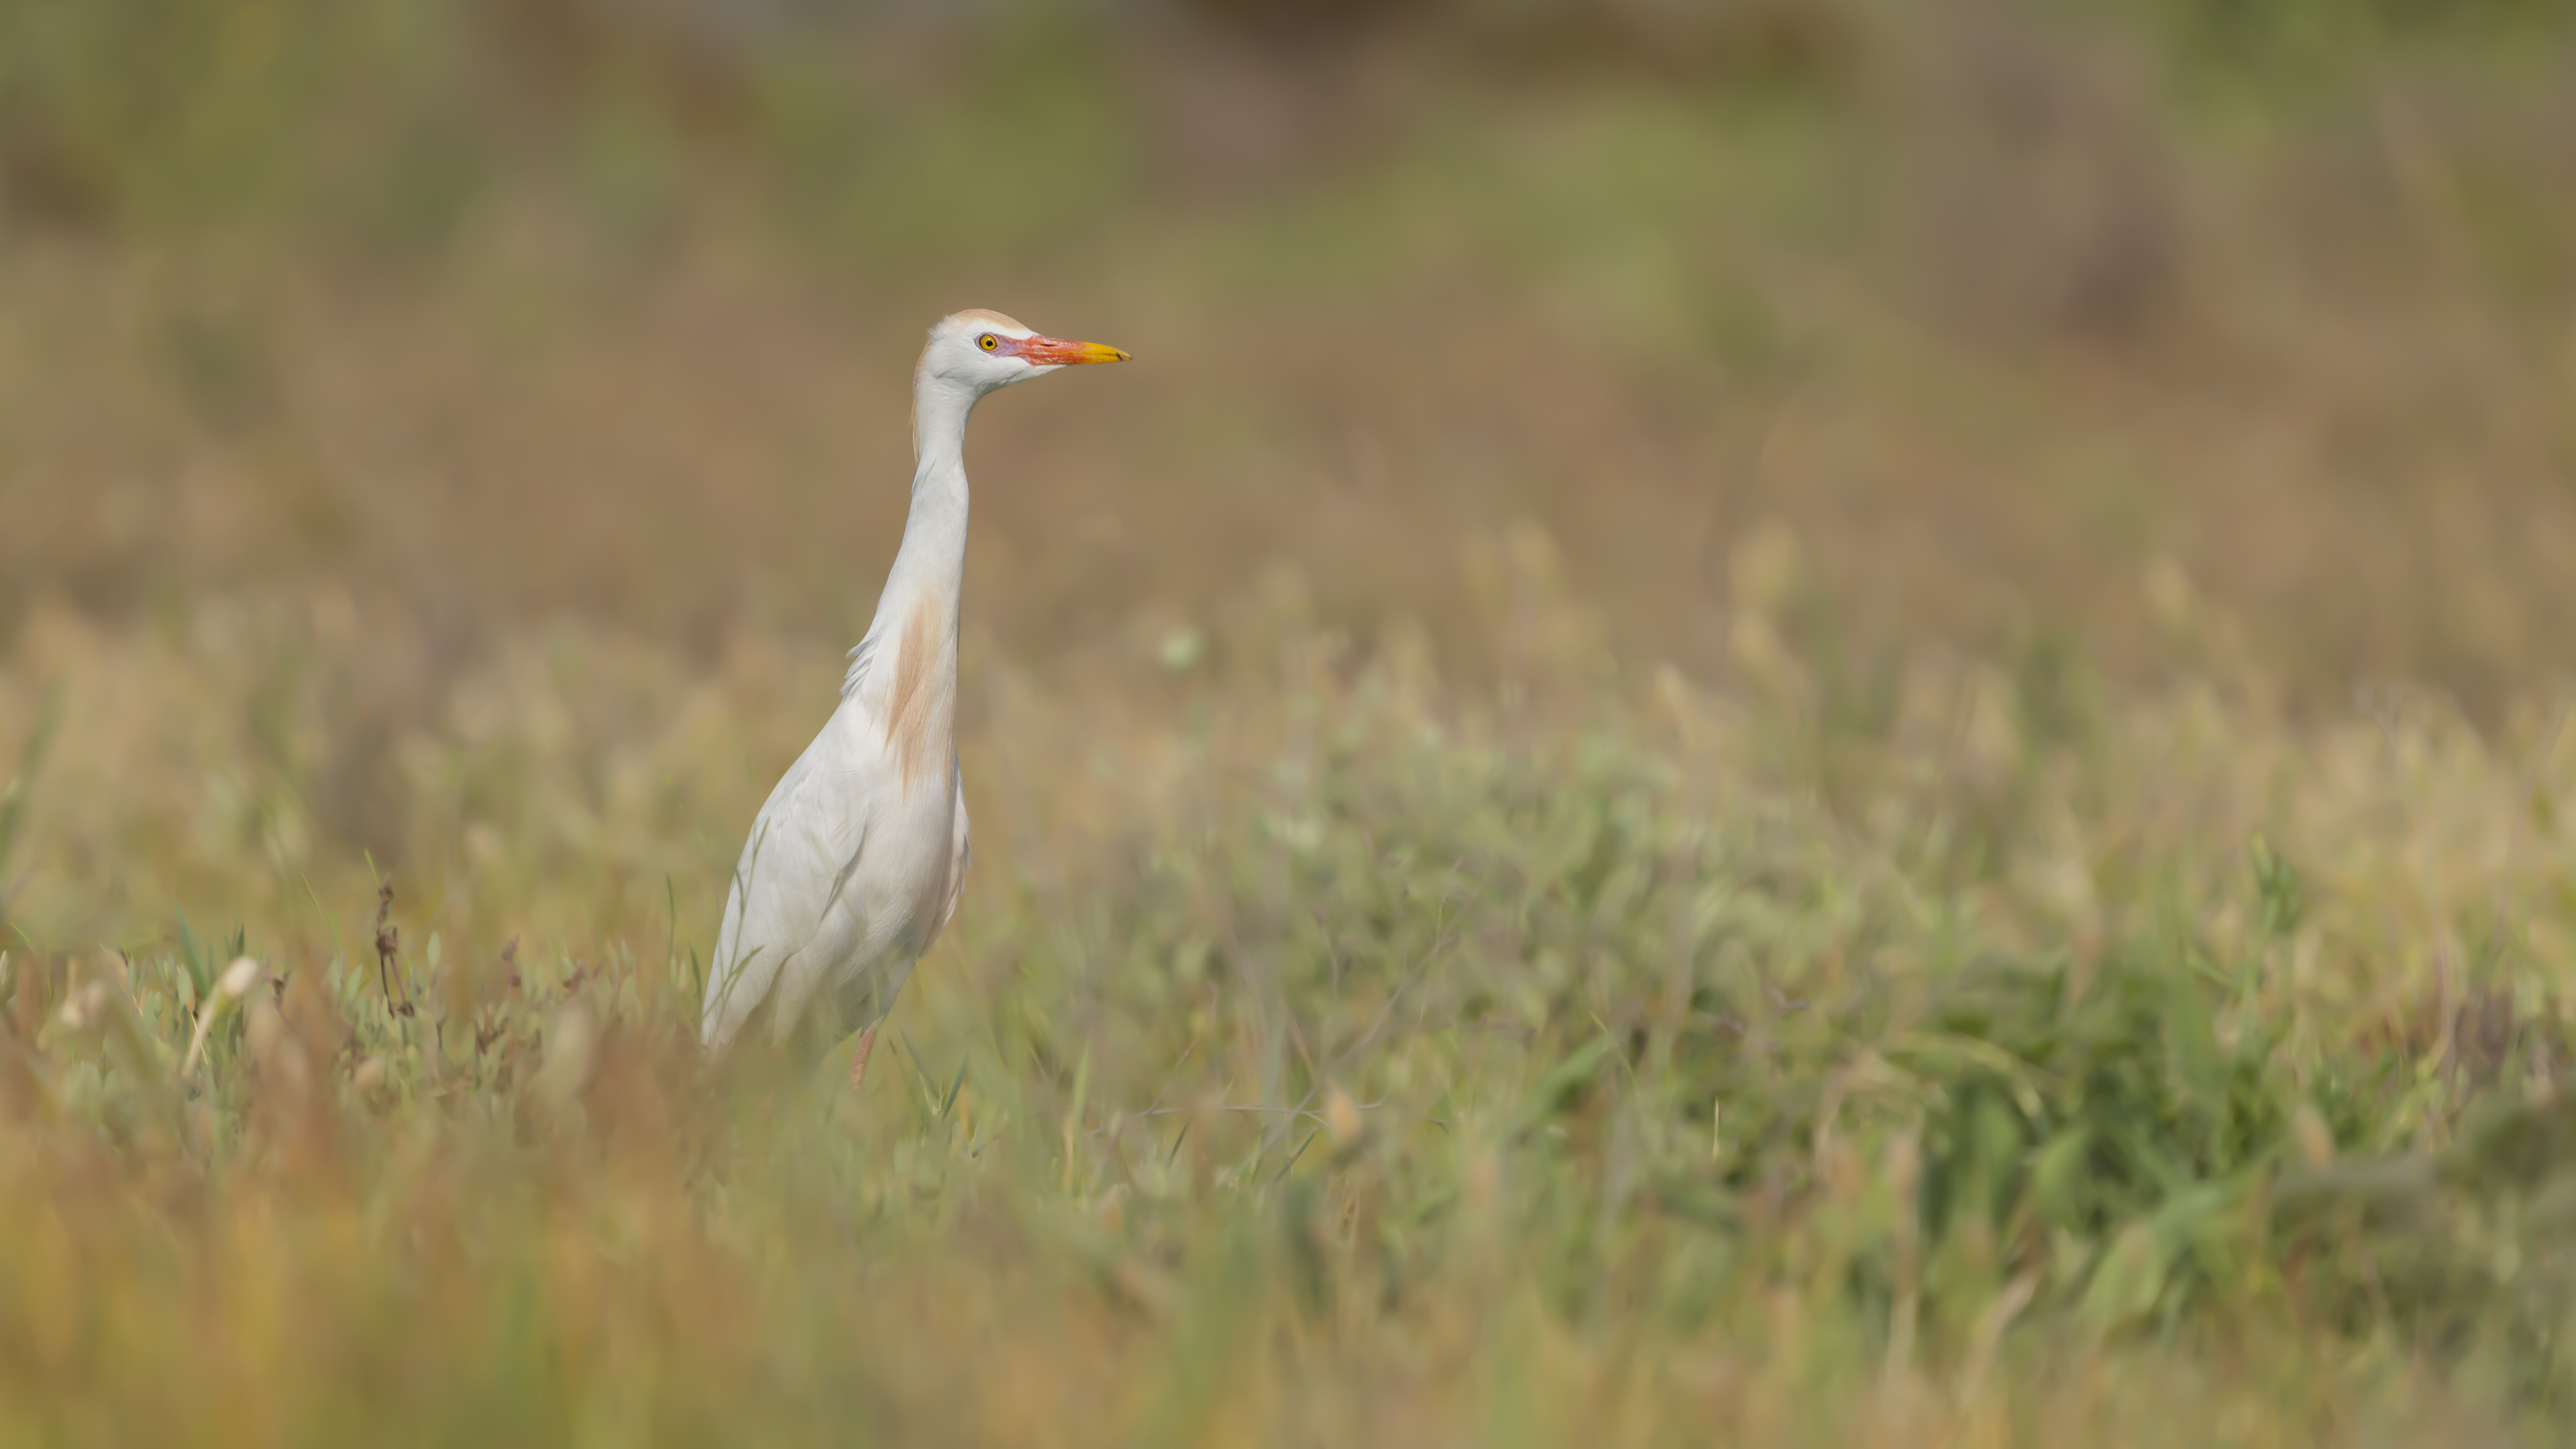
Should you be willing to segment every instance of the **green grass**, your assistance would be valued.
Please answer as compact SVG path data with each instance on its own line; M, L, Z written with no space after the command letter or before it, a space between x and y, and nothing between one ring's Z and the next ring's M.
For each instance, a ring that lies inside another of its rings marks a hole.
M864 1097L701 1071L690 1018L724 857L831 658L792 640L739 639L713 677L615 636L564 630L466 671L378 809L414 834L383 938L367 865L309 845L293 816L334 787L297 762L354 698L326 610L204 616L175 634L94 635L39 621L0 691L0 744L32 729L47 660L78 656L50 752L31 751L0 1059L0 1437L20 1442L1708 1443L2259 1443L2547 1435L2569 1408L2566 1054L2570 757L2552 728L2482 738L2420 700L2353 726L2288 726L2223 677L2102 699L2080 664L1915 659L1864 723L1835 723L1798 628L1746 610L1769 690L1614 685L1539 663L1484 703L1440 685L1401 639L1369 659L1295 630L1221 642L1241 673L1180 680L1185 728L985 671L967 764L982 861L957 924L896 1011ZM117 882L189 882L153 934L114 904ZM262 980L237 1000L221 984L238 929ZM67 948L124 918L122 954Z
M0 0L0 1443L2009 1444L2560 1443L2576 1410L2576 1112L2557 1088L2576 1017L2576 750L2566 735L2567 389L2562 3L1962 8L1475 6L1305 49L1040 8L916 31L861 13L742 47L663 26L663 7L399 0ZM902 367L926 318L971 299L1137 348L1115 385L1042 390L981 420L963 749L978 861L957 920L895 1010L864 1096L698 1059L693 1012L725 882L756 806L823 717L900 509ZM2348 682L2391 670L2443 681L2453 695Z

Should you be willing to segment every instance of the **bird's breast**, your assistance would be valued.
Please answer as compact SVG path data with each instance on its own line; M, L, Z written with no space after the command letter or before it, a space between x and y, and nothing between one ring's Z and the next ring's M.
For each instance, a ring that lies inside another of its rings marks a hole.
M901 629L885 710L886 746L907 801L929 785L945 790L953 771L956 684L953 623L936 598L915 599Z

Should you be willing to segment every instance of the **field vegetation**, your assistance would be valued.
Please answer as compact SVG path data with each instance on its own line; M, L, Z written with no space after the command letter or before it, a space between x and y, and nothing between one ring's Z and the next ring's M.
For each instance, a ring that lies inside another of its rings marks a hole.
M2576 263L2576 19L2560 4L1481 3L875 6L562 0L0 0L0 1443L2003 1444L2554 1443L2576 1410L2576 831ZM754 808L821 719L900 527L905 369L930 318L970 304L1131 348L1139 362L998 398L977 420L962 745L978 860L958 917L895 1011L863 1096L696 1054L693 1015L726 876Z

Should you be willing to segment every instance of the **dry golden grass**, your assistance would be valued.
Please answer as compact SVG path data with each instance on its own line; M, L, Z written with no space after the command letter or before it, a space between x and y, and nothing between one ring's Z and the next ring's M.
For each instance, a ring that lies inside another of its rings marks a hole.
M2576 760L2551 711L2486 740L2438 703L2395 701L2380 720L2303 728L2218 673L2088 716L2082 679L1919 655L1879 733L1824 723L1821 678L1794 642L1795 556L1775 538L1737 617L1746 692L1607 688L1566 647L1585 633L1528 539L1506 553L1523 664L1495 704L1435 680L1419 643L1364 660L1286 619L1223 644L1285 670L1275 681L1172 681L1181 712L1071 697L989 661L973 672L969 780L983 841L969 908L896 1017L896 1039L864 1102L753 1110L697 1079L690 1003L730 836L829 689L828 643L742 633L707 666L631 637L570 624L501 648L396 740L394 952L380 964L366 865L318 843L324 752L362 700L361 641L404 634L344 603L200 609L184 630L102 632L66 614L33 622L21 658L67 683L29 810L13 920L26 939L125 941L124 952L18 950L9 968L11 1416L32 1441L469 1436L1080 1443L1621 1442L2275 1442L2536 1430L2560 1405L2555 1075L2566 1066L2569 842L2554 813ZM236 1004L210 981L236 948L284 979ZM24 739L45 703L12 676L0 729Z
M0 499L0 1443L465 1441L1100 1444L2556 1442L2569 1410L2576 838L2569 833L2571 241L2563 35L2359 27L2331 58L2209 19L1741 3L1704 25L1610 10L1554 29L1469 6L1262 49L1210 29L1023 14L962 35L860 27L841 53L735 55L556 4L497 6L516 51L394 1L165 0L154 14L228 64L143 67L195 122L160 136L116 63L140 42L1 5ZM855 1102L698 1062L691 1015L724 879L755 805L820 721L900 527L905 369L929 317L971 303L1133 349L1137 365L1012 393L978 417L962 725L978 867Z

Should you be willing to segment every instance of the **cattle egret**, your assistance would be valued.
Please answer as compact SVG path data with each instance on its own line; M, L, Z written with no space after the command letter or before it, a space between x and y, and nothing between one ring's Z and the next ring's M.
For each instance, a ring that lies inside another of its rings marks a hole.
M919 958L955 910L970 857L968 821L954 736L959 618L970 497L962 453L967 418L984 395L1068 365L1127 361L1119 348L1046 337L997 312L969 309L933 325L915 371L912 425L916 464L905 531L870 627L852 651L837 710L772 791L756 818L732 881L703 1009L702 1039L710 1053L723 1050L759 1017L773 1046L801 1044L815 1056L856 1030L849 1083L861 1084L877 1030Z

